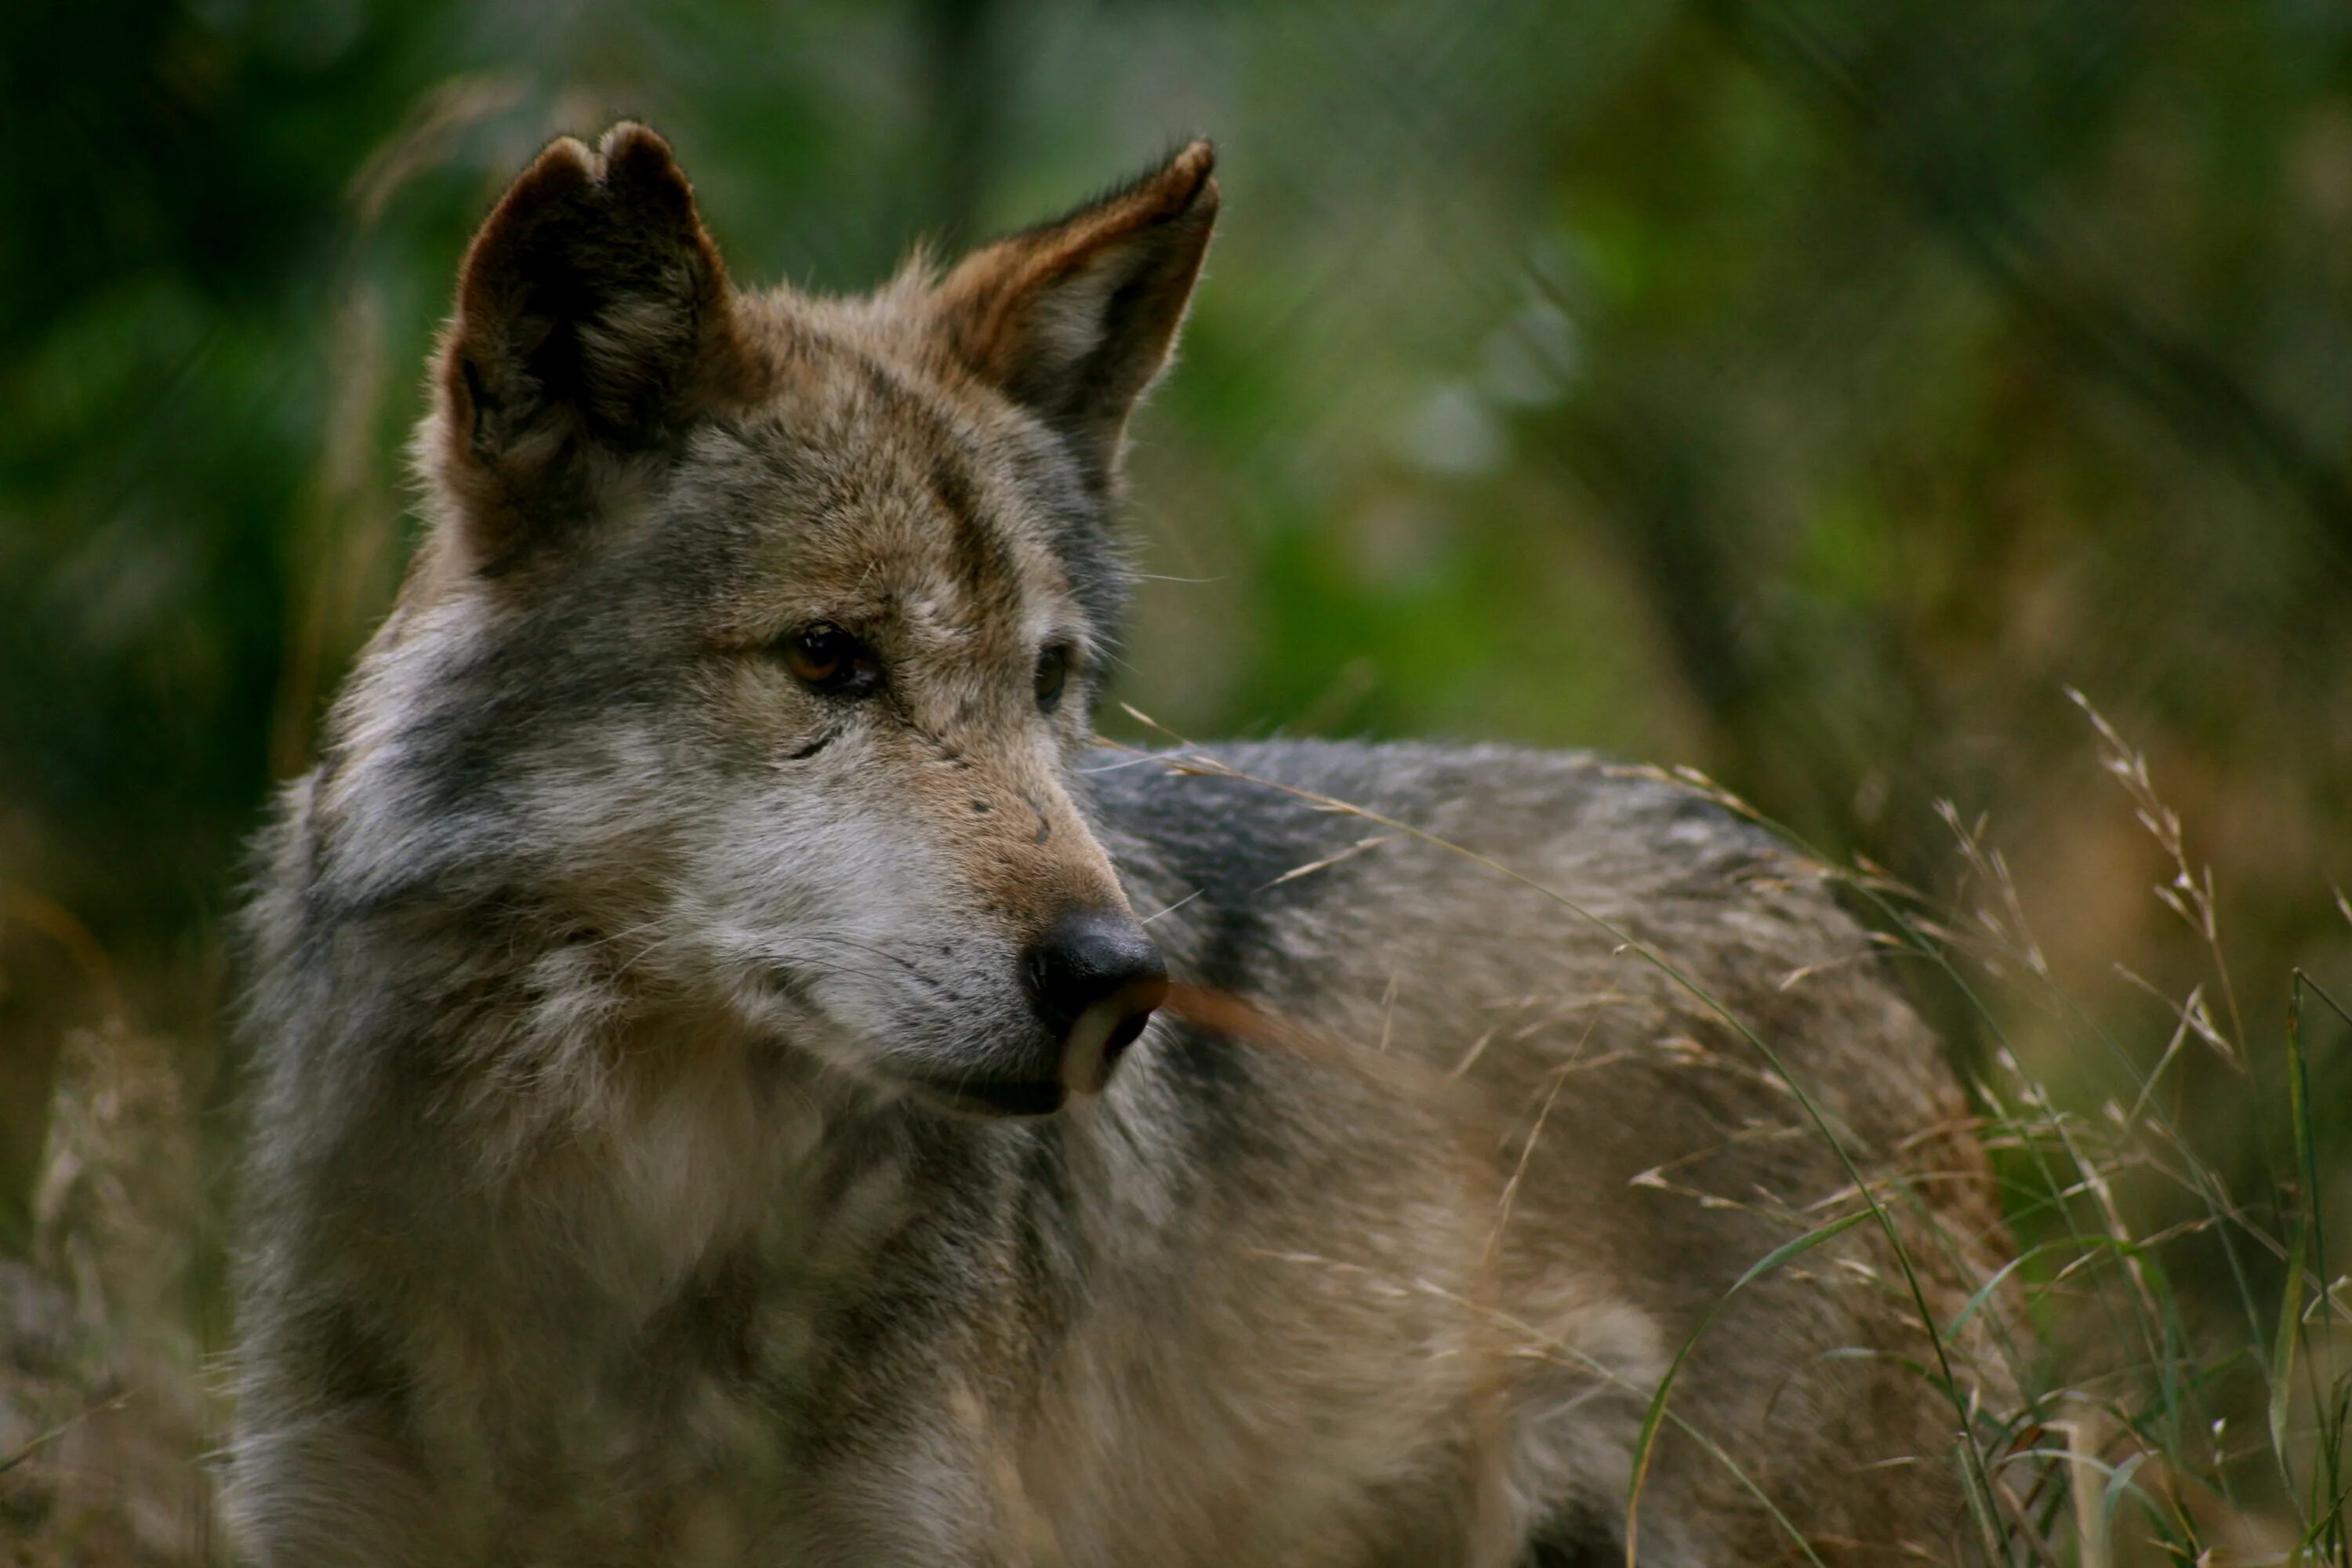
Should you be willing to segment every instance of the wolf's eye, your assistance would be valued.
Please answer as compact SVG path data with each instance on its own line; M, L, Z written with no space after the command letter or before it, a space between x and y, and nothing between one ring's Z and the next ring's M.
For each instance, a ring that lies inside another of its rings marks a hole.
M821 623L788 635L779 646L784 664L793 674L814 690L828 695L864 696L879 688L883 672L879 658L870 647L850 633L830 624Z
M1066 682L1070 656L1067 646L1056 644L1047 647L1040 654L1033 678L1033 687L1040 712L1050 714L1059 706Z

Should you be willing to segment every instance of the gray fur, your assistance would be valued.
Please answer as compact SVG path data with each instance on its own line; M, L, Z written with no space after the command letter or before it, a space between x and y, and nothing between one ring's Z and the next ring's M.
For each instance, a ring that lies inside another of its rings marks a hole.
M1143 756L1089 744L1087 714L1121 601L1105 480L1127 410L1166 353L1215 207L1204 147L1074 217L856 302L729 291L658 139L627 129L543 158L478 240L420 455L435 498L434 540L335 709L320 769L285 792L251 910L249 1033L260 1064L242 1231L233 1511L263 1568L478 1564L1563 1564L1617 1561L1634 1438L1648 1394L1683 1337L1748 1266L1840 1205L1845 1175L1751 1048L1684 988L1557 900L1453 851L1309 799L1334 796L1493 858L1657 947L1771 1042L1874 1175L1958 1163L1894 1204L1948 1315L1999 1241L1949 1072L1821 883L1768 837L1678 787L1586 759L1507 750L1276 744ZM1836 1561L1885 1562L1902 1542L1944 1557L1959 1521L1948 1402L1891 1358L1925 1353L1882 1244L1860 1228L1738 1296L1685 1368L1675 1408ZM1101 1092L1044 1120L981 1120L938 1097L1034 1049L1022 945L1074 902L1146 916L1188 1004L1156 1018ZM1643 1495L1641 1560L1664 1568L1772 1561L1789 1541L1697 1439L1670 1428ZM772 650L812 619L859 628L888 668L883 693L854 703L803 688ZM540 350L548 298L576 310L600 382ZM1049 716L1031 698L1039 647L1076 648L1075 694ZM563 400L609 397L626 368L626 440Z

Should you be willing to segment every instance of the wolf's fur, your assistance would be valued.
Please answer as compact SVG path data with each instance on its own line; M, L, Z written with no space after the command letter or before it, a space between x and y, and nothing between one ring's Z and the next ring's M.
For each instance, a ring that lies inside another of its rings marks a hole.
M251 1037L261 1061L243 1228L234 1513L264 1568L483 1564L1595 1564L1622 1560L1624 1501L1647 1394L1685 1335L1749 1264L1833 1212L1848 1180L1782 1083L1704 1002L1556 900L1449 850L1316 804L1339 797L1491 857L1653 943L1773 1045L1874 1174L1949 1165L1897 1218L1972 1241L1988 1213L1953 1080L1829 896L1769 838L1688 793L1574 755L1312 744L1234 746L1209 768L1089 747L1087 713L1124 597L1109 520L1125 416L1167 356L1217 204L1206 145L1069 218L845 302L731 287L663 142L623 126L597 150L559 142L517 183L470 251L419 447L434 530L400 601L335 707L320 767L286 791L252 910ZM1832 1561L1949 1554L1959 1525L1951 1405L1901 1363L1927 1353L1873 1232L1859 1228L1738 1292L1687 1363L1643 1496L1642 1562L1719 1566L1794 1555L1763 1494ZM1040 1038L1020 973L1024 944L1074 906L1148 913L1190 1015L1156 1017L1102 1091L1044 1119L990 1119L944 1108L961 1084L1018 1068ZM778 642L814 622L854 630L882 660L878 693L828 697L789 673ZM1967 1273L1941 1237L1920 1248L1933 1305L1949 1313ZM1032 668L1049 645L1074 650L1071 698L1041 713Z

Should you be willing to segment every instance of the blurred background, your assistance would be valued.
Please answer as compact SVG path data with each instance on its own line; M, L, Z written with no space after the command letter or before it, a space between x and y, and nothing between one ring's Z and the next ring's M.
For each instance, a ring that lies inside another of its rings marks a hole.
M88 1314L103 1269L55 1237L79 1224L159 1223L152 1277L102 1288L194 1302L188 1342L217 1341L218 1208L236 1079L223 921L272 782L306 767L321 706L387 604L413 538L401 448L470 226L551 133L645 118L677 143L737 280L854 291L884 277L913 239L946 247L1038 219L1204 131L1226 194L1182 362L1145 412L1131 464L1136 556L1150 576L1117 693L1171 731L1499 738L1700 768L1829 854L1858 853L1965 910L2002 877L2071 1002L1962 1008L1926 995L1966 1059L2008 1044L2061 1102L2097 1107L2091 1033L2146 1068L2189 1018L2166 1092L2254 1204L2289 1136L2259 1086L2274 1071L2293 970L2352 994L2352 11L2332 0L117 0L0 7L0 1280L23 1303L48 1279ZM2150 895L2175 876L2066 687L2109 719L2179 812L2192 868L2212 867L2213 940ZM59 1119L119 1138L155 1199L106 1219ZM2315 1106L2352 1109L2341 1024L2305 1019ZM1986 821L1999 861L1958 854L1938 801Z

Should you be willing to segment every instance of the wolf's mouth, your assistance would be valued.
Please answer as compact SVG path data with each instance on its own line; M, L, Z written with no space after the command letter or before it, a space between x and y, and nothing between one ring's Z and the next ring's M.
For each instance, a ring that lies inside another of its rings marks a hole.
M1067 1095L1063 1085L1051 1079L963 1079L951 1082L922 1079L914 1085L919 1091L953 1110L992 1117L1038 1117L1049 1115L1060 1110Z

